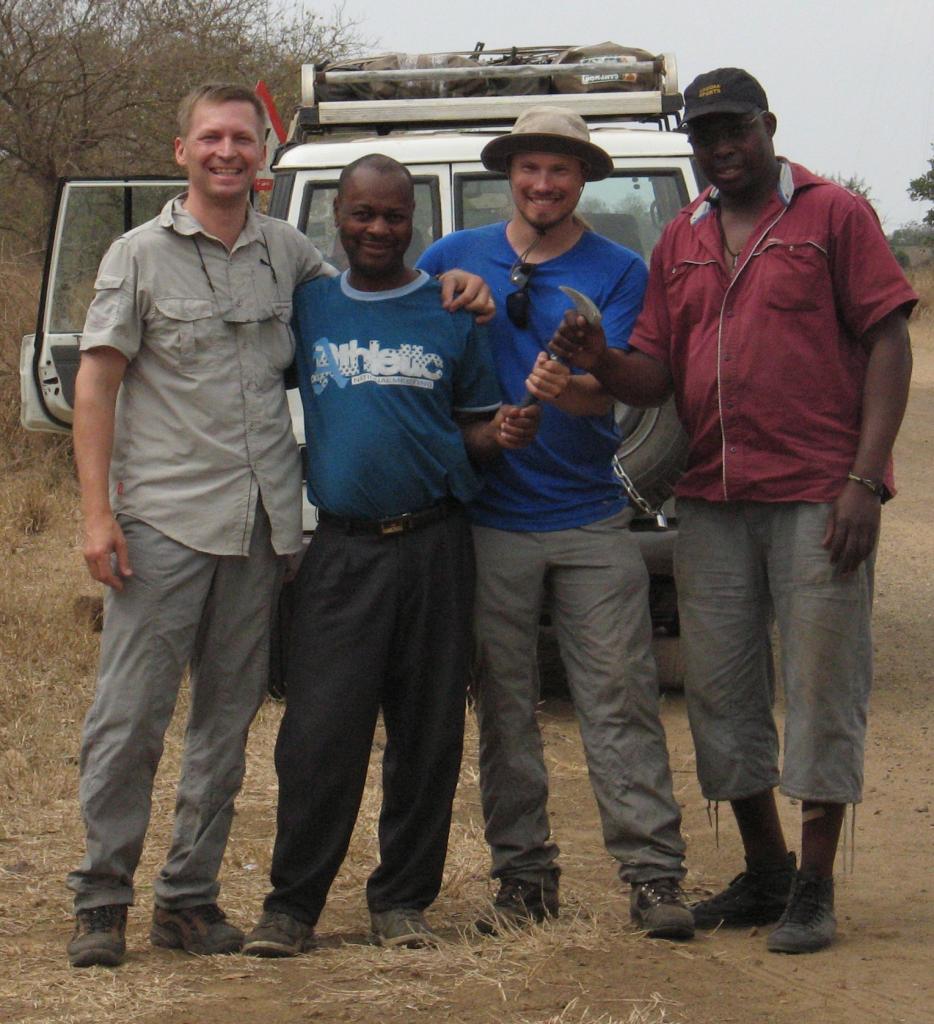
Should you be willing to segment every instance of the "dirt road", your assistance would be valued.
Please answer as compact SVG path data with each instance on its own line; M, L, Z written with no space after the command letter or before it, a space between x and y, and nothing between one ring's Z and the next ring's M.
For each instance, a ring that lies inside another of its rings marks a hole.
M55 723L62 752L45 778L29 778L29 751L6 750L7 788L0 820L0 1019L8 1023L136 1021L144 1024L350 1022L405 1024L430 1021L595 1024L727 1024L934 1024L931 963L934 812L929 735L934 677L934 535L931 510L934 505L934 342L918 349L912 402L897 450L901 495L886 509L877 583L876 632L877 667L867 757L865 802L856 810L855 841L838 873L839 939L831 949L811 957L785 958L766 953L764 932L703 934L683 944L646 940L630 930L624 896L601 843L572 713L566 704L551 702L542 709L553 782L552 808L555 834L562 848L564 909L559 923L517 937L484 941L469 934L469 924L490 892L476 786L475 734L470 733L445 888L430 917L448 941L440 951L380 951L367 945L362 885L372 864L376 785L370 787L361 826L320 926L322 949L294 961L271 963L240 957L201 960L151 949L146 939L153 876L167 845L181 727L174 726L157 792L152 834L139 875L138 905L131 913L128 963L118 971L70 971L64 959L71 909L61 881L81 847L75 803L77 716ZM275 784L270 757L280 709L265 707L251 736L249 772L224 870L223 905L245 926L255 917L265 885L273 826ZM669 695L663 711L689 845L688 889L697 895L718 888L740 868L738 839L726 808L720 819L718 845L693 775L693 756L682 697ZM67 560L76 526L66 521L41 549L10 552L11 560ZM93 684L93 657L83 654L75 706L84 706ZM781 802L789 836L796 836L798 807Z

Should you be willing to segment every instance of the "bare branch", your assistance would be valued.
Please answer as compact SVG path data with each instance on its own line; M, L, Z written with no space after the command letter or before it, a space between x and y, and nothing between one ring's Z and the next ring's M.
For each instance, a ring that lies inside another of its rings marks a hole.
M99 0L0 0L0 189L0 207L6 220L0 231L19 231L39 239L45 231L42 220L60 174L110 175L132 173L161 173L172 168L170 141L174 133L174 112L179 99L190 87L209 79L253 81L265 77L284 110L299 98L299 64L356 53L363 44L359 27L340 4L327 12L289 6L285 0ZM16 198L27 184L37 198L24 206Z

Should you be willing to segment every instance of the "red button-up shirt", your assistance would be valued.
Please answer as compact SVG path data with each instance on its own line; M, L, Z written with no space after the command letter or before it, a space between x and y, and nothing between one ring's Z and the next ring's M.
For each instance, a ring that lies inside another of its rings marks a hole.
M869 354L860 337L890 312L903 306L908 313L917 299L889 250L874 210L861 197L782 160L779 185L743 249L732 278L724 262L716 191L708 190L667 226L653 253L644 308L630 339L632 346L665 363L671 371L679 416L692 442L688 464L675 493L706 500L831 501L837 497L851 469L859 441L862 395Z

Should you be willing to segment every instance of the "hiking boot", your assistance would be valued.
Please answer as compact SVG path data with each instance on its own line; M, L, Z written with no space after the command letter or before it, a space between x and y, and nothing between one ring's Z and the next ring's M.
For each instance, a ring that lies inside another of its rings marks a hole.
M441 944L439 938L429 927L422 912L415 908L399 907L379 912L371 912L371 942L384 947L395 947L402 946L413 949L419 949Z
M546 888L543 882L534 882L514 877L504 879L489 911L475 922L475 928L483 935L498 935L499 931L525 927L534 923L541 923L547 918L558 918L559 912L558 887Z
M813 952L830 945L836 930L836 919L834 913L834 886L832 878L821 878L810 872L799 872L794 882L787 906L779 921L777 928L767 937L768 951L791 954Z
M125 951L125 933L127 917L127 904L111 904L76 911L76 931L66 947L71 966L78 968L94 966L118 966L123 962Z
M155 946L174 949L181 949L192 954L209 955L230 954L239 952L243 943L243 932L229 923L223 911L214 902L187 908L171 909L155 906L149 940Z
M243 945L243 954L264 958L277 958L292 957L311 950L315 947L314 927L307 924L285 913L272 911L264 911L258 923L246 936Z
M747 866L746 870L734 878L726 889L710 898L697 903L691 908L695 925L701 928L712 928L722 923L726 926L747 927L767 924L778 920L784 912L796 873L794 853L788 852L785 864L780 867L764 868Z
M640 883L633 883L630 898L630 917L651 938L690 939L694 934L694 918L684 901L684 896L677 879L670 877L664 877Z

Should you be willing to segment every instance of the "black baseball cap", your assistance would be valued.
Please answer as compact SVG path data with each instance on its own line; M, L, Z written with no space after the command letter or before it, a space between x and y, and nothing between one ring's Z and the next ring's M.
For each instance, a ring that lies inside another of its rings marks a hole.
M746 114L768 110L768 102L765 91L757 80L742 68L720 68L699 75L686 87L684 94L685 106L682 120L686 123L694 119L708 115L721 113Z

